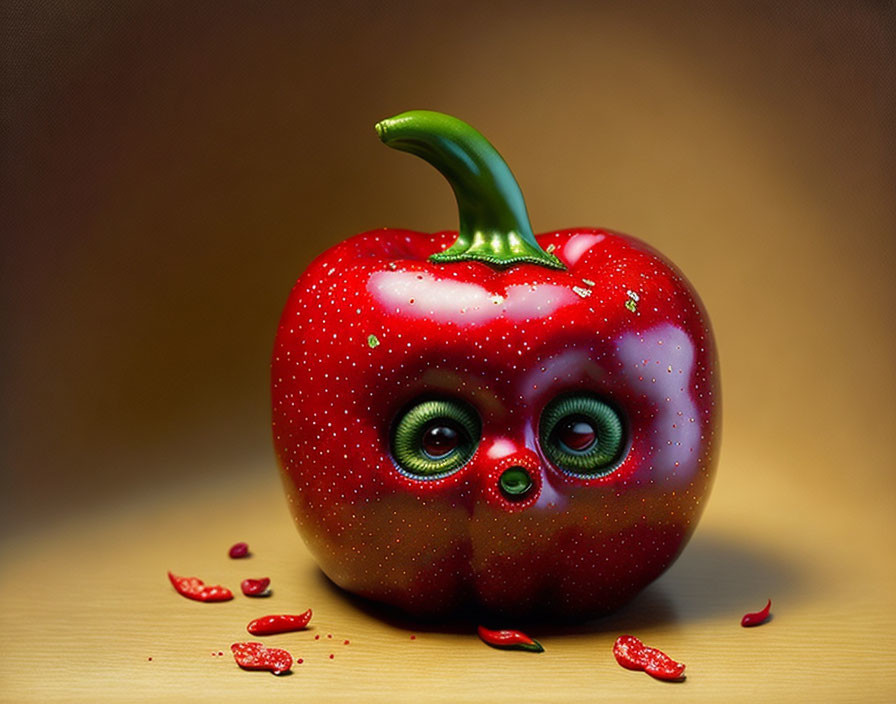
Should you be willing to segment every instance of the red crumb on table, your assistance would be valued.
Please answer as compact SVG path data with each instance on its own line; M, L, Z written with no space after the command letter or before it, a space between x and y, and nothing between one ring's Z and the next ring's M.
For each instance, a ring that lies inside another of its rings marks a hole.
M349 645L350 641L348 640L344 640L344 645Z
M770 613L771 601L769 599L765 607L761 610L757 612L748 613L744 615L741 621L741 625L744 627L752 627L760 625L769 619Z
M627 669L643 671L658 679L670 681L679 681L684 679L685 665L675 661L660 650L646 646L636 637L629 635L621 635L614 644L613 653L618 663Z
M483 642L495 648L523 650L531 652L543 652L544 650L540 643L522 632L515 630L491 630L480 625L477 629L478 635Z
M329 659L334 659L334 654L331 653L329 656Z
M226 601L233 598L232 592L225 587L218 585L207 585L201 580L195 577L182 577L175 575L169 571L168 576L171 583L179 594L190 599L205 602L211 602Z
M289 671L293 663L293 659L290 653L283 649L265 647L262 643L254 642L238 642L231 645L231 650L237 663L241 668L249 670L265 670L270 671L274 674L280 674Z
M268 594L268 590L270 583L270 578L266 577L254 579L251 578L241 581L241 589L244 595L253 597L258 596L265 596Z
M247 629L252 635L268 635L301 630L306 627L312 616L312 610L309 609L305 612L298 615L278 614L270 615L255 619L248 624Z
M416 635L411 635L410 638L410 640L414 640L416 639Z
M249 545L245 542L238 542L231 546L228 552L229 557L235 559L244 558L249 556Z

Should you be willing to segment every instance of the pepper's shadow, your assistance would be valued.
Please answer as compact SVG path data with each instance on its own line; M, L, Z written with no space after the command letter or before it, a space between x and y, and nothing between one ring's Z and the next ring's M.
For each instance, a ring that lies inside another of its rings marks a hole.
M703 532L693 538L681 556L667 572L625 606L605 616L583 621L523 621L515 619L504 627L523 628L534 625L540 635L638 631L669 624L689 624L719 618L739 622L744 613L759 610L770 596L774 604L777 600L803 595L811 581L808 576L809 569L797 559L784 558L762 550L762 546L746 544L726 536L708 534ZM328 587L363 613L400 629L420 632L471 633L479 623L500 624L481 612L461 612L448 619L424 620L411 617L398 610L348 593L337 586L318 571L320 578Z

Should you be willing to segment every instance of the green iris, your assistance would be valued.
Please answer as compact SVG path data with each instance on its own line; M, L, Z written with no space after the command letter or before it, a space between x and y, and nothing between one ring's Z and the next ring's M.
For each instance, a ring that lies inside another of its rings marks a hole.
M410 475L419 478L430 479L442 477L459 469L472 457L478 444L481 432L481 423L475 411L466 404L452 399L419 401L400 415L394 426L392 437L392 453L400 468Z
M626 434L622 419L617 411L605 402L590 394L572 394L557 398L548 405L542 414L539 430L542 450L552 463L569 474L586 477L600 477L611 473L620 463L626 443Z

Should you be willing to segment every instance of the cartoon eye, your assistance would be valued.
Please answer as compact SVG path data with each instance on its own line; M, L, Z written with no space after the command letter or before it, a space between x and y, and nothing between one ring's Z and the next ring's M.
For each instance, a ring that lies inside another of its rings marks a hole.
M542 414L539 427L540 441L543 452L554 465L568 473L576 476L591 477L605 476L615 470L621 462L626 444L626 432L621 416L612 406L590 394L572 394L557 398L548 405Z
M474 454L481 435L481 423L475 411L465 403L451 399L429 400L416 403L400 415L393 427L391 444L393 457L401 469L413 477L427 479L440 478L460 469Z

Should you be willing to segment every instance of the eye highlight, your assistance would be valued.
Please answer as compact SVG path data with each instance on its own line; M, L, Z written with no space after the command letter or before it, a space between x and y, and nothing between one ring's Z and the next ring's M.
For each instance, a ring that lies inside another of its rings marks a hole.
M605 476L615 470L621 461L626 442L626 433L621 416L607 403L590 394L570 394L556 399L547 406L542 414L539 426L540 441L543 452L554 465L568 473L576 476L591 477Z
M391 442L392 454L401 469L411 476L424 479L433 479L445 476L461 468L473 456L481 435L481 424L477 413L465 403L451 399L421 401L413 405L399 416L393 427Z

